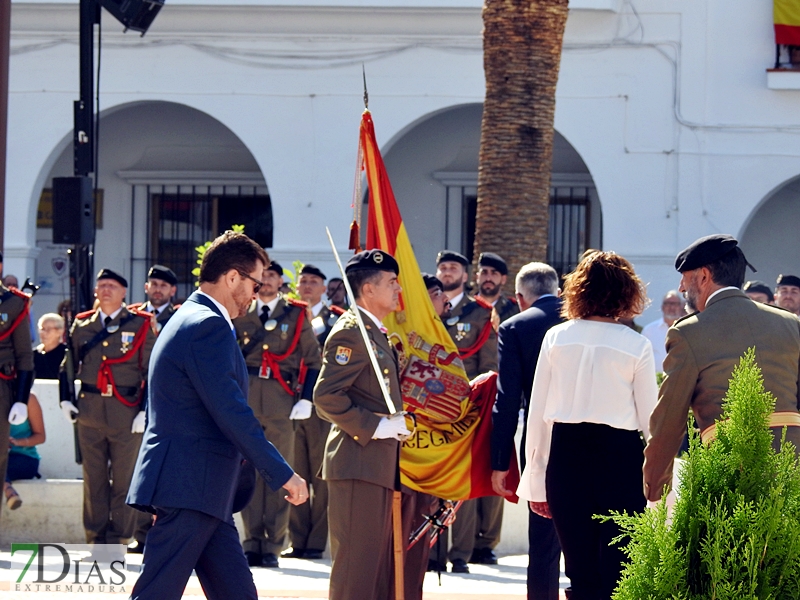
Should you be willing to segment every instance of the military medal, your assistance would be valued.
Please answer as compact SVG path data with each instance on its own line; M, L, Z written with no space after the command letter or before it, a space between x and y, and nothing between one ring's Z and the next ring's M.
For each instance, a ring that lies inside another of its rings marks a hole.
M121 332L122 345L121 350L123 354L128 352L133 341L135 337L135 332Z
M457 316L453 316L449 318L446 321L447 326L452 326L458 323L459 321L459 317Z
M287 324L281 324L281 328L280 326L281 332L281 339L285 340L288 336L288 331L289 325Z
M265 322L264 326L265 330L269 331L273 331L276 328L277 324L277 320L274 319L270 319Z
M328 318L328 326L333 326L336 322L339 316L332 312Z
M110 334L112 334L119 330L119 326L118 324L116 325L110 325L106 327L106 331Z
M3 325L7 323L8 319L8 315L7 313L4 313L0 314L0 322L1 320Z

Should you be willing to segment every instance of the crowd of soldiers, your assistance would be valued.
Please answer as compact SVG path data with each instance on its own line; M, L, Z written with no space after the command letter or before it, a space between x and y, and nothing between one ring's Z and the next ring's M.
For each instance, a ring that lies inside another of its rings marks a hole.
M320 269L307 263L298 271L295 293L285 293L284 268L274 260L263 272L260 288L247 314L234 320L236 335L250 375L249 402L267 437L302 477L308 481L312 492L309 503L293 507L259 481L253 498L242 512L245 554L250 566L278 567L281 553L291 558L321 559L328 539L326 482L318 476L330 425L315 413L311 396L321 367L322 347L335 322L349 307L341 278L328 279ZM155 340L176 310L177 275L165 265L151 266L144 288L146 302L125 304L129 293L127 279L110 268L102 268L96 276L94 309L76 315L65 337L66 352L58 373L61 411L76 430L77 453L82 461L84 487L83 524L87 543L129 544L129 552L142 553L152 519L126 505L125 500L145 426L148 363ZM437 256L437 274L424 276L432 300L460 352L469 378L497 369L496 325L518 312L516 301L501 294L509 272L501 256L488 252L481 255L476 281L479 292L469 295L469 260L457 252L443 251ZM12 423L25 405L34 376L31 336L28 320L30 297L15 288L0 288L0 361L3 365L1 376L13 385L0 387L0 406ZM502 518L502 497L466 501L454 526L450 548L441 542L429 567L445 571L448 559L453 572L469 573L468 562L496 564L494 549L499 541Z

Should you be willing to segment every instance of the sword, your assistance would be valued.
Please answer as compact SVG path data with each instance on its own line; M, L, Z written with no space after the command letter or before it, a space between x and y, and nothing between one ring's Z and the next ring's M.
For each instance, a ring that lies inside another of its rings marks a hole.
M373 347L362 318L360 311L356 305L354 309L358 326L365 344L369 358L380 387L384 400L391 416L399 413L389 393L389 391L383 378L381 372ZM326 231L337 265L342 276L346 291L355 305L355 298L331 234L327 226Z

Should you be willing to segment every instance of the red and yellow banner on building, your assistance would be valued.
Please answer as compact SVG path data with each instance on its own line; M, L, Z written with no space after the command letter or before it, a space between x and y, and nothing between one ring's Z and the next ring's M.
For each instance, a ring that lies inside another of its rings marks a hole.
M399 280L402 290L399 309L384 320L390 340L401 352L404 366L401 381L404 410L416 414L417 426L414 435L402 445L400 461L401 482L412 489L448 499L459 500L492 495L490 454L491 410L494 403L496 386L493 375L471 388L455 344L432 305L393 193L376 140L371 113L364 111L360 131L360 148L369 191L369 200L366 249L379 248L393 255L400 265ZM520 476L514 460L507 481L507 487L515 489Z
M776 44L800 46L800 0L774 0L774 24Z

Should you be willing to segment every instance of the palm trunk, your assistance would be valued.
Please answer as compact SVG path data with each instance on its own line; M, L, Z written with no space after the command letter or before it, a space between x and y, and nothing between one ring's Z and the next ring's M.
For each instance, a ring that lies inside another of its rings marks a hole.
M523 264L533 261L545 261L547 256L549 200L556 87L560 63L563 36L568 10L568 0L485 0L483 11L484 66L486 81L486 95L482 121L474 256L476 261L480 251L494 251L505 258L509 267L509 287L513 287L514 276Z

